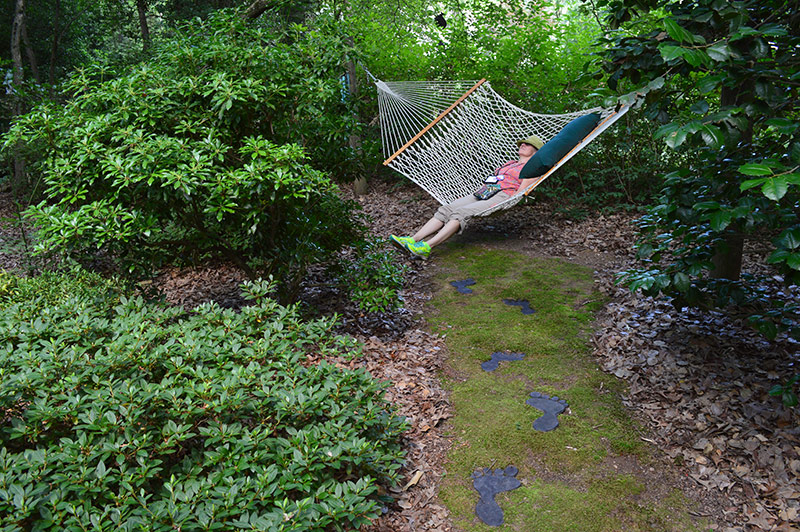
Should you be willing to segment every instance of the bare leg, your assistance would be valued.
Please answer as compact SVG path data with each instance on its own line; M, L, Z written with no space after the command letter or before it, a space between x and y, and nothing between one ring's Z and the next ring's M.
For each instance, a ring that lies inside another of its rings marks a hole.
M415 233L412 238L417 242L418 242L431 235L432 235L438 231L444 226L444 222L439 220L434 217L429 220L426 224Z
M432 247L442 243L459 231L460 227L460 222L457 220L449 220L442 228L434 237L426 242Z

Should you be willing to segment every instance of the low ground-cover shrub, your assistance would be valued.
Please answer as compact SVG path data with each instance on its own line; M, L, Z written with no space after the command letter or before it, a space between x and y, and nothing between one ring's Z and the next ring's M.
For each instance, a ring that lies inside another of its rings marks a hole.
M408 270L406 266L397 262L383 249L386 245L386 240L378 238L364 239L353 247L355 251L332 266L331 270L337 277L338 284L349 291L351 299L356 302L361 310L367 312L383 312L396 309L402 302L399 293L403 286L405 274Z
M403 455L398 439L405 425L382 398L383 386L362 370L347 371L326 363L303 364L310 349L343 351L348 343L331 335L332 320L300 321L294 307L283 307L267 296L272 287L264 282L246 285L244 294L254 302L237 313L207 304L191 312L158 306L124 295L95 298L85 292L50 303L29 292L22 301L7 290L0 311L0 530L326 530L356 527L378 513L377 484L394 483ZM29 312L32 300L41 311Z

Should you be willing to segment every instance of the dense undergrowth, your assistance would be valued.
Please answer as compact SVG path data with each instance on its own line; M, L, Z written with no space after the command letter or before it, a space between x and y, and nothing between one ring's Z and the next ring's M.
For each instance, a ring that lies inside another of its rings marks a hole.
M127 295L93 274L74 272L68 275L50 274L28 280L0 274L0 530L330 530L357 527L381 511L377 485L394 483L404 455L398 440L406 424L383 399L383 386L362 370L348 371L323 362L313 366L304 363L309 351L354 355L358 351L350 340L332 335L333 320L301 321L294 307L283 307L269 297L273 287L268 283L245 284L244 295L253 302L238 313L209 304L188 312Z

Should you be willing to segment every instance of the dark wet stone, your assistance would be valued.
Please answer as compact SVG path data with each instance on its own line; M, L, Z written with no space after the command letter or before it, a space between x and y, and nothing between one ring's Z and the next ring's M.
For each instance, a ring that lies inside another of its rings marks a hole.
M491 354L491 359L482 363L481 366L484 371L493 371L497 369L500 361L515 361L522 360L525 355L521 353L496 352Z
M554 430L559 424L557 415L565 411L568 406L566 401L555 396L550 396L537 392L532 392L526 403L542 411L544 414L535 420L533 424L534 429L545 432Z
M471 278L467 279L458 281L451 281L450 284L456 288L458 292L464 294L468 294L474 292L469 288L466 287L474 285L477 283Z
M510 306L520 306L523 314L529 315L535 313L535 309L531 308L527 300L503 299L504 303Z
M474 472L471 476L473 480L473 485L480 495L475 511L477 516L486 524L490 526L499 526L503 523L504 517L503 512L494 498L498 493L518 488L521 484L515 477L519 471L514 465L510 465L504 469L494 469L486 468Z

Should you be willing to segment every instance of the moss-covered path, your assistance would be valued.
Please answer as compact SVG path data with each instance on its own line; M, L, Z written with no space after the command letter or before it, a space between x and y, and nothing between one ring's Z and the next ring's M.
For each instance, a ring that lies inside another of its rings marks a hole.
M433 331L446 336L450 370L445 379L455 411L450 428L452 444L440 497L449 509L454 525L464 531L496 530L477 518L475 508L480 496L473 485L475 472L516 466L520 487L496 494L504 522L499 529L529 532L570 531L673 531L708 530L708 524L691 516L692 502L684 496L643 438L647 436L620 403L620 382L600 370L591 355L590 339L593 314L605 301L594 289L591 269L555 259L531 258L513 251L497 250L475 243L455 243L436 249L436 292L427 317ZM549 403L530 399L533 391L568 403L566 411L557 415L558 427L545 433L532 427ZM521 360L498 361L496 370L487 371L481 367L496 352L525 354ZM472 293L457 290L450 282L473 278ZM536 312L524 313L523 299Z

